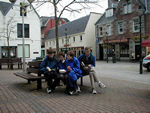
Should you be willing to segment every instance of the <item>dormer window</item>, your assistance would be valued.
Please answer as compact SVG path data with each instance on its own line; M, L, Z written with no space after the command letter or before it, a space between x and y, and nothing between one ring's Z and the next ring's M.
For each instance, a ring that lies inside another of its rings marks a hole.
M106 19L108 17L112 17L113 15L113 9L109 9L107 10L106 11Z

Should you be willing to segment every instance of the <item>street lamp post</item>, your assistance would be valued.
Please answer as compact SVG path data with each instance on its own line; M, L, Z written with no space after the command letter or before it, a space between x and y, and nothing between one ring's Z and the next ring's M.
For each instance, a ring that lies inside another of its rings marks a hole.
M22 45L23 55L23 72L27 71L26 70L25 59L25 46L24 33L25 35L24 31L25 33L24 28L24 21L25 7L23 3L21 5L22 9L21 7L22 11L21 10L22 14L22 41L23 47Z
M141 23L142 25L141 21L142 15L140 15L139 18L140 30L140 74L144 73L143 72L142 61L142 36Z
M108 39L107 32L106 32L107 44L107 60L106 58L108 64Z

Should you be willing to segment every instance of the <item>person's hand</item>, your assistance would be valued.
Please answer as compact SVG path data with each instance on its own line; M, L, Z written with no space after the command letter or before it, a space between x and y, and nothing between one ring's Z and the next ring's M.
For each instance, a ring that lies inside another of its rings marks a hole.
M71 71L72 69L69 65L67 68L68 71Z
M90 65L88 65L88 67L90 70L92 66Z
M48 67L45 68L50 72L52 70Z
M84 68L85 64L82 62L81 63L81 64Z

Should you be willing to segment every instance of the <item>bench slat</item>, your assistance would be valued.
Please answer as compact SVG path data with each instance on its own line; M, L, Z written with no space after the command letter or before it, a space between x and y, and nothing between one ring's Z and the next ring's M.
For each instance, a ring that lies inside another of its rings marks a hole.
M37 68L27 68L27 72L32 73L38 74L40 70L39 68L35 69Z
M42 61L38 61L34 62L28 62L28 66L31 67L38 67L39 69L41 62Z
M29 74L22 72L18 72L14 73L15 75L28 80L33 80L44 79L46 77L42 76L37 76L30 74Z

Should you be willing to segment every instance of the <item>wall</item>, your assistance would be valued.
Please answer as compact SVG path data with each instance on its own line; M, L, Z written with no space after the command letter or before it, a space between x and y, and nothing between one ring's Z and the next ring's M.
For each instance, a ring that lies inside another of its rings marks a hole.
M27 10L29 11L30 9L30 12L28 12L26 17L24 19L25 24L30 24L30 36L29 38L25 38L25 44L30 44L30 58L26 58L27 61L29 61L36 58L36 57L40 57L41 55L41 35L40 20L36 13L35 12L32 8L28 7ZM2 17L6 19L2 19L5 21L2 23L6 23L7 23L10 18L11 17L13 16L15 21L17 21L13 24L16 24L15 31L16 32L12 34L10 40L10 46L17 46L18 44L22 44L22 38L17 38L17 23L22 23L22 16L20 16L20 8L17 6L13 6L12 10L11 8L10 10L6 16L5 18L4 16ZM5 39L1 39L0 42L0 46L7 46L6 40ZM20 5L20 2L21 1L17 0L16 4ZM38 54L33 54L33 52L38 52ZM3 28L6 27L6 24L5 25L4 27L3 25Z
M85 39L84 40L86 41L86 45L92 47L93 53L93 54L96 58L96 40L95 29L95 25L96 21L100 18L101 14L93 13L91 13L90 16L89 20L86 27L85 34Z

